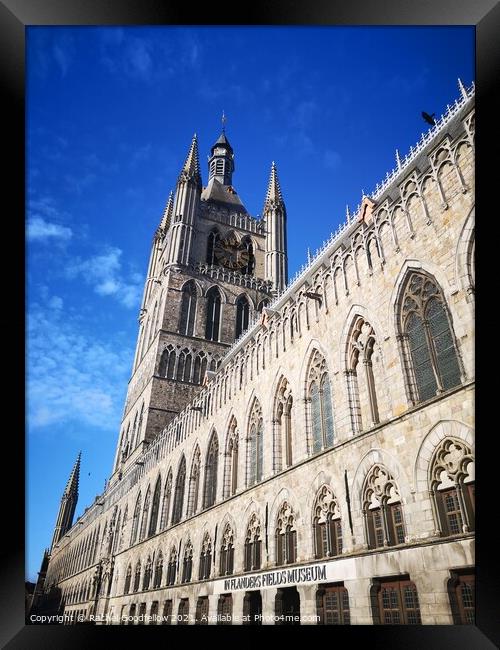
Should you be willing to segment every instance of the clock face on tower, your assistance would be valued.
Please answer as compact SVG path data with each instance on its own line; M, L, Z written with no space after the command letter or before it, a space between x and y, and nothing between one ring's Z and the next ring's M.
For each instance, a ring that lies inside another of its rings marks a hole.
M232 270L236 270L248 266L250 255L245 245L241 245L235 239L221 239L216 243L214 251L218 263Z

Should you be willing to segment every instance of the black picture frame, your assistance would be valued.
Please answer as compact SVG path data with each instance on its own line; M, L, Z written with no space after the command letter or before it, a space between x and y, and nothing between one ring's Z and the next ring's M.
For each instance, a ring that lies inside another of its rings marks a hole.
M0 5L0 62L2 85L8 94L2 109L7 145L3 158L8 163L4 187L9 188L10 208L4 211L4 249L14 250L14 259L7 260L4 287L7 294L4 314L14 315L16 325L24 316L24 162L25 123L24 118L24 45L25 27L32 25L128 25L136 24L293 25L476 25L476 66L477 146L480 154L476 169L479 222L488 219L488 227L498 218L498 211L492 210L497 164L490 164L488 152L495 153L495 127L498 133L498 105L493 98L500 66L500 5L494 0L437 0L433 2L418 0L381 0L340 2L325 0L302 3L298 0L257 1L243 7L225 2L199 5L151 0L1 0ZM4 429L4 459L4 473L10 470L9 484L4 489L3 531L10 548L3 553L0 598L0 641L5 648L86 647L99 635L130 633L131 627L25 626L24 597L24 458L25 446L22 434L24 418L24 365L24 328L11 325L6 346L12 357L7 363L9 385L20 398L14 424ZM490 451L491 438L497 438L496 427L487 425L488 412L495 403L494 383L480 380L476 401L479 480L477 555L477 626L422 626L398 629L381 626L356 626L335 628L335 642L366 643L374 647L433 649L492 648L500 646L500 620L498 602L498 577L495 571L496 538L486 516L486 505L481 503L483 493L492 503L489 513L496 511L486 476L494 476L493 455ZM253 640L267 639L282 631L267 626L265 634L261 628L244 629L245 634L258 634ZM494 268L495 257L486 258L485 234L480 223L477 249L482 260L490 259ZM482 274L483 262L478 259L479 288L490 274ZM480 298L476 327L480 333L482 319ZM481 379L481 355L478 349L477 371ZM319 631L307 626L308 639ZM234 634L239 630L224 627L224 634ZM188 626L186 635L196 631Z

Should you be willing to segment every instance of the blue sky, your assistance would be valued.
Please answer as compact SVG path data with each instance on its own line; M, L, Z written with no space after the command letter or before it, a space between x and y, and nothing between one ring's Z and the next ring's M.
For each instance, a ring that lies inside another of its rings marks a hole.
M320 27L205 27L27 28L27 385L27 578L35 580L44 548L49 546L62 492L79 450L83 450L78 515L96 498L111 472L119 426L134 353L138 313L152 237L186 155L193 133L198 133L203 181L207 182L206 155L219 134L222 109L227 115L226 133L235 151L234 185L252 215L261 214L271 163L275 159L288 213L289 270L291 277L306 259L308 246L314 252L344 218L347 203L353 210L360 201L363 188L368 194L395 164L395 148L404 156L426 128L420 111L441 114L458 95L457 76L468 86L474 78L474 29L467 27L422 28Z

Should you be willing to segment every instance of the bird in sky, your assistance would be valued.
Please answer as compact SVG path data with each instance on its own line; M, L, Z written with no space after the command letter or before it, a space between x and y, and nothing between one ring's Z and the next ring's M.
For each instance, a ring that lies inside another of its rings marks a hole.
M423 118L428 124L434 126L436 123L434 119L435 113L433 113L430 115L424 111L423 110L421 114Z

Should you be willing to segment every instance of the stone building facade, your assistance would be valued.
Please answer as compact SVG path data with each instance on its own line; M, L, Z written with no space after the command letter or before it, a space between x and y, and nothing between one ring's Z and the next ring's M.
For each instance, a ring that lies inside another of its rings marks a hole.
M304 624L448 624L474 621L474 446L473 423L474 367L474 90L460 86L461 96L397 167L297 275L286 286L286 211L274 163L261 219L249 216L231 183L235 157L224 132L211 150L208 186L202 187L195 138L154 240L141 312L137 349L113 470L105 491L69 529L62 528L53 543L39 607L114 623L185 624L276 624L300 621Z

